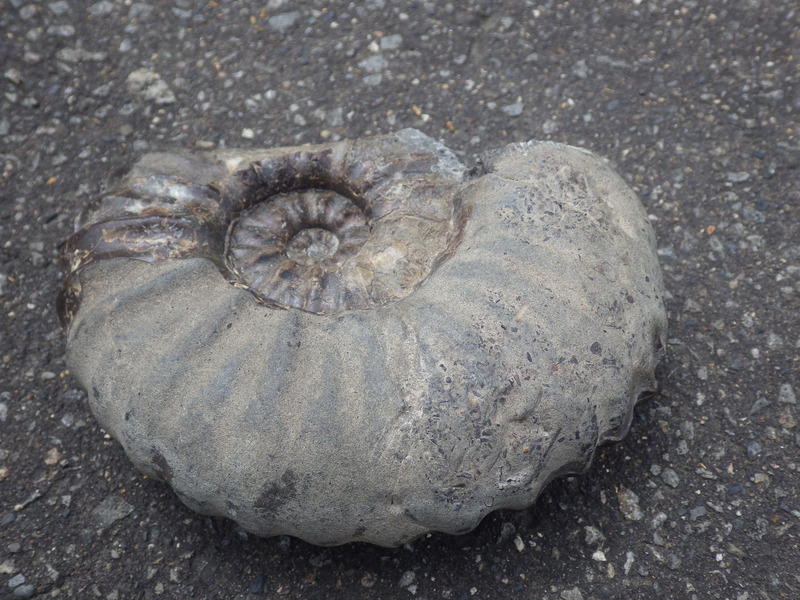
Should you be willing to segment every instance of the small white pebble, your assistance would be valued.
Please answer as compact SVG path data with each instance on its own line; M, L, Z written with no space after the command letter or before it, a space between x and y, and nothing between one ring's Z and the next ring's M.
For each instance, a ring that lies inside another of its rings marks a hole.
M594 553L593 552L592 559L599 562L606 562L607 560L605 555L603 551L598 549Z

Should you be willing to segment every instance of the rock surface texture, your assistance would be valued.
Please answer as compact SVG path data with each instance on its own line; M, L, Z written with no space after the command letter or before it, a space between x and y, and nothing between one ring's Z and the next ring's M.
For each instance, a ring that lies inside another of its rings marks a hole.
M579 148L544 142L513 144L487 154L470 173L447 148L413 128L392 135L304 147L147 156L90 212L62 250L68 273L59 306L68 330L68 365L88 392L94 413L142 471L167 481L187 505L202 513L228 516L258 535L289 534L323 546L359 540L394 547L432 530L463 534L494 509L528 507L552 477L585 470L599 444L625 435L639 393L655 388L654 370L665 341L666 320L653 232L635 195L601 158Z

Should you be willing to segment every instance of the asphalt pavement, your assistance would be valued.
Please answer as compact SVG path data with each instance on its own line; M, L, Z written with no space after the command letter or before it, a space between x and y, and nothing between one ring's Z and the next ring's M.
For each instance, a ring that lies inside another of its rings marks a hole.
M386 0L311 2L68 0L42 2L4 0L0 16L0 598L216 598L546 599L667 598L747 600L800 598L800 432L797 427L800 380L800 10L793 0L544 2L522 1L403 2ZM357 544L322 549L288 537L258 539L228 521L198 516L183 506L167 486L135 472L118 444L98 427L64 361L64 336L53 307L61 274L56 251L81 209L146 151L175 148L263 147L309 143L389 132L413 126L445 143L470 165L479 152L514 141L545 139L583 146L609 158L641 197L656 233L667 288L670 334L658 392L642 399L626 440L602 448L587 474L555 481L527 511L491 513L473 533L455 537L435 533L396 550Z

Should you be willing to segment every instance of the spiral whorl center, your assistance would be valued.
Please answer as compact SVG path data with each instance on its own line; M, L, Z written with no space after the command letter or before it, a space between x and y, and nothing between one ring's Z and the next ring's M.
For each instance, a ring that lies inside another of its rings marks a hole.
M307 266L320 262L335 255L339 245L339 238L333 233L325 229L317 227L303 229L293 236L286 248L286 255L296 263Z
M284 152L271 152L234 173L231 180L217 185L225 211L234 218L228 222L223 268L230 282L253 293L259 300L273 307L294 308L317 314L336 314L349 310L377 308L402 299L413 293L454 251L460 241L469 211L459 203L463 166L445 149L416 131L407 131L365 142L342 142L327 146L290 149Z
M354 202L332 190L310 189L273 195L243 213L232 223L228 239L226 259L230 268L249 289L271 303L319 313L330 313L360 303L348 283L346 273L352 258L361 248L369 236L368 218Z

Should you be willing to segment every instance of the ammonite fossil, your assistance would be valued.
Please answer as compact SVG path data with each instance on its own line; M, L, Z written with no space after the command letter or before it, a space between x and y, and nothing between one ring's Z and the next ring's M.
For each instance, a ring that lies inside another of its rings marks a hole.
M63 248L67 274L58 307L68 330L68 365L88 392L93 412L143 472L167 481L186 504L201 513L227 516L259 535L290 534L321 545L363 541L396 546L429 531L467 532L493 509L528 507L553 476L585 470L599 444L625 435L638 394L652 388L666 324L653 232L635 195L605 162L587 151L553 143L512 144L485 156L468 172L450 150L414 129L392 135L306 147L147 155L89 213Z

